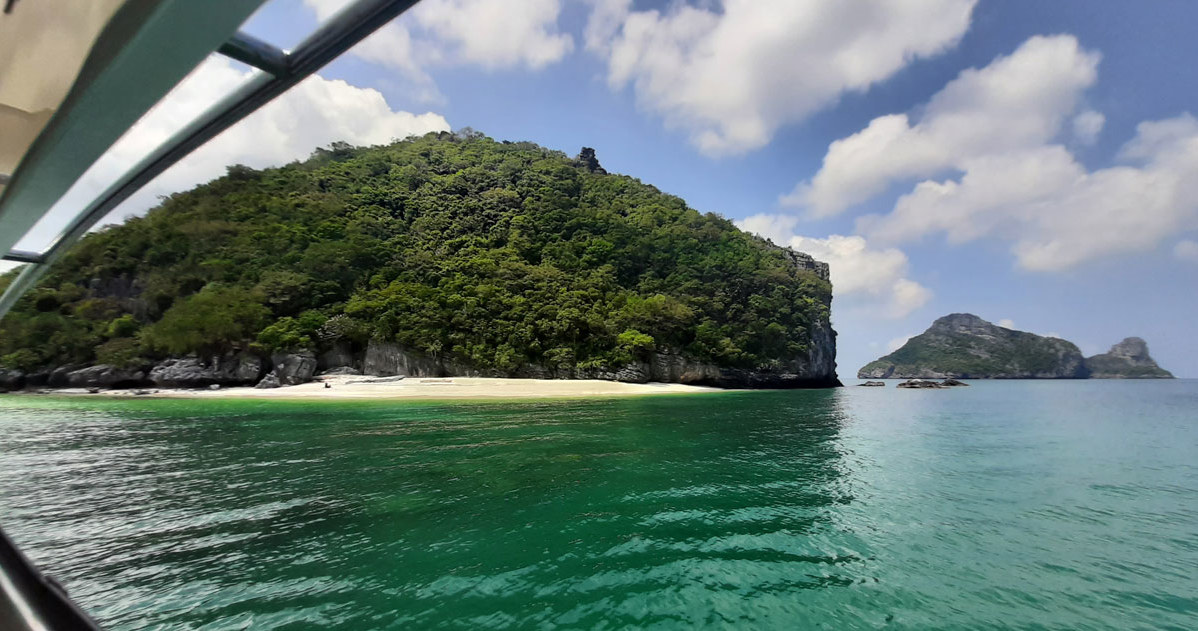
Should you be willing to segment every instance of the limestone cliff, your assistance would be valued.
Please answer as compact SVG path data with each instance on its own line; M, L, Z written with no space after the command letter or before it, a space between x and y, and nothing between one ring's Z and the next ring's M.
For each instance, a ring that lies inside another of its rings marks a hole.
M556 366L529 363L510 373L481 370L450 360L425 356L393 343L371 340L362 356L362 372L367 375L386 376L399 375L415 377L507 377L545 379L598 379L634 383L661 382L734 388L806 388L833 387L841 385L835 373L835 332L826 323L814 329L812 337L812 352L773 369L749 369L729 368L689 358L677 349L661 349L651 352L644 358L613 369L588 369L568 365ZM344 366L351 367L358 363L356 357L350 356ZM341 366L329 365L328 370L335 370Z
M1139 337L1128 337L1112 347L1107 353L1086 358L1085 364L1091 378L1174 378L1170 372L1159 367L1149 354L1147 343Z
M400 375L416 377L505 377L555 379L600 379L635 383L666 382L734 388L808 388L841 386L836 373L836 334L827 318L822 318L808 327L807 351L777 365L753 369L724 367L690 357L677 348L659 348L628 364L607 369L581 368L574 365L526 364L511 372L479 369L449 358L428 356L391 342L372 340L359 354L342 347L330 349L321 355L321 370L351 368L369 375L385 376ZM824 281L829 280L829 266L806 254L787 248L780 248L797 270L812 271Z

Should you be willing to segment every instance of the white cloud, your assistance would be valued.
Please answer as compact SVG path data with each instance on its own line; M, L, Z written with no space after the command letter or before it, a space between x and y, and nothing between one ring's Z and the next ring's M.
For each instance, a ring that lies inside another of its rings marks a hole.
M819 173L785 199L818 215L835 214L905 179L950 174L946 180L924 179L898 199L889 215L859 217L856 230L878 244L900 244L941 232L954 245L990 236L1008 241L1020 268L1038 271L1060 271L1087 261L1153 248L1177 231L1198 226L1198 122L1188 115L1138 125L1137 134L1118 154L1119 165L1089 172L1060 142L1064 131L1082 143L1101 132L1103 117L1094 111L1077 113L1084 91L1097 80L1098 54L1083 50L1072 35L1030 38L1009 56L1000 57L984 68L966 70L930 99L917 124L901 113L877 118L860 132L832 143Z
M1085 110L1073 118L1073 134L1076 141L1084 145L1091 145L1096 141L1105 123L1105 117L1102 113L1092 110Z
M1060 271L1090 260L1151 249L1179 231L1198 226L1198 121L1187 114L1173 119L1139 124L1137 136L1119 154L1128 164L1088 172L1061 146L1053 145L972 160L959 180L925 181L899 199L890 215L861 217L857 229L884 243L898 243L942 231L951 243L964 243L990 234L1010 240L1018 264L1026 270Z
M384 25L351 49L349 53L366 61L384 66L397 73L400 78L406 80L406 87L416 101L424 103L439 103L445 101L431 77L427 74L420 63L408 28L397 20ZM314 11L318 20L323 22L349 4L352 0L303 0L305 5Z
M918 283L907 278L908 260L904 253L894 248L881 249L871 248L864 237L835 235L822 239L801 236L793 233L798 221L794 216L759 214L735 222L741 229L758 234L778 244L804 252L829 265L834 294L860 306L866 306L875 314L889 318L901 318L927 303L932 298L932 292Z
M1004 328L1014 330L1016 329L1015 324L1013 320L1008 318L1003 318L1005 319L1000 319L997 323L998 326Z
M517 3L506 0L425 0L414 7L414 20L447 49L444 54L454 63L470 63L489 68L505 68L523 66L534 70L560 60L574 48L571 35L557 32L557 22L561 9L561 0L521 0Z
M222 175L228 165L238 163L258 168L278 165L307 157L315 148L338 140L358 144L377 144L434 131L449 130L449 123L436 113L415 114L392 110L380 92L313 75L172 167L124 203L110 216L117 219L133 213L140 213L156 203L156 197L180 191ZM40 250L54 234L49 227L62 221L63 216L72 216L113 181L220 97L252 76L216 54L203 63L95 163L51 211L50 220L36 227L19 247Z
M1074 36L1064 35L1052 37L1032 37L1009 56L999 57L982 69L967 69L929 100L918 123L913 124L907 114L893 114L876 118L862 131L832 143L817 174L808 182L801 182L792 193L782 198L782 204L806 209L816 216L831 216L879 194L895 181L930 176L948 170L965 170L971 161L1043 145L1058 134L1063 122L1074 112L1083 91L1096 81L1099 55L1082 50Z
M1181 260L1198 263L1198 242L1190 240L1182 240L1177 243L1173 250L1174 256Z
M584 33L588 49L606 59L609 83L614 90L631 84L641 105L663 115L668 125L685 128L698 148L708 155L739 154L766 145L780 125L800 121L848 92L863 92L919 58L931 57L954 45L967 30L975 0L930 0L919 2L896 2L881 0L725 0L710 8L673 2L667 10L632 11L628 0L592 0L595 9Z
M612 42L621 29L624 21L631 15L632 0L587 0L593 8L584 30L584 38L586 49L602 56L610 55Z
M1064 339L1059 333L1055 332L1044 333L1044 337L1054 338L1059 339Z
M422 0L400 19L386 25L349 51L363 60L388 67L407 80L417 99L423 102L440 102L443 98L425 69L430 65L474 65L489 69L527 68L535 70L560 60L573 50L573 37L556 29L562 6L561 0L522 0L515 2L500 0ZM303 0L323 21L348 4L351 0Z

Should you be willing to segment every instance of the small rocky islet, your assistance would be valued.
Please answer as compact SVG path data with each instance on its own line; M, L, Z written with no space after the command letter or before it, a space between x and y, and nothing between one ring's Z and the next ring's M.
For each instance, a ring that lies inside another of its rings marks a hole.
M1001 327L972 314L956 313L939 318L925 332L910 339L899 349L862 367L857 376L861 379L1071 379L1174 378L1170 372L1159 367L1149 354L1147 343L1139 337L1129 337L1115 345L1106 353L1085 358L1076 345L1066 340ZM931 387L924 385L900 385L900 387Z
M932 380L912 379L896 384L897 388L918 389L937 389L970 385L959 380L950 378L939 382ZM864 387L885 387L886 383L882 381L867 381L856 385Z

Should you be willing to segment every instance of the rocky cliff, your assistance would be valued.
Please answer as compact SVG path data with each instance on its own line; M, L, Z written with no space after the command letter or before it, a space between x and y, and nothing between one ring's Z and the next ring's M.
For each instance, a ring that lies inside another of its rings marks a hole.
M599 379L634 383L665 382L733 388L806 388L835 387L841 385L836 372L836 334L827 318L821 318L809 326L807 351L775 365L751 369L726 367L691 357L678 348L657 348L623 365L606 368L583 368L572 364L526 363L511 371L480 369L448 357L433 357L391 342L371 340L363 351L354 352L345 345L334 346L320 354L320 370L348 369L375 376L448 377L506 377L548 379ZM829 266L804 253L787 248L779 248L796 270L812 272L826 282L829 278Z
M1129 337L1116 344L1106 353L1086 358L1085 365L1091 378L1174 378L1170 372L1159 367L1149 354L1147 343L1143 339L1136 337Z
M777 366L755 369L721 367L713 363L691 358L678 349L664 348L651 351L641 358L613 368L582 368L572 365L525 364L513 371L481 370L450 359L427 356L393 343L374 340L369 342L364 352L354 353L342 349L322 354L322 358L337 358L334 362L321 364L321 370L358 369L366 375L387 376L398 375L416 377L506 377L548 379L598 379L633 383L664 382L732 388L816 388L841 386L836 374L835 351L835 332L828 322L821 322L811 329L810 351Z
M940 318L925 332L912 338L898 350L866 365L858 373L858 378L1036 378L1041 379L1084 378L1088 375L1084 358L1076 345L1065 340L1000 327L971 314L957 313Z

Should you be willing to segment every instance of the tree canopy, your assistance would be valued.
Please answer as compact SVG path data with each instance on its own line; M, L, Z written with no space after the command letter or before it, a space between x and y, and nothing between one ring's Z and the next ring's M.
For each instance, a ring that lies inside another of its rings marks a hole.
M658 348L670 348L729 367L769 367L807 352L809 325L828 316L831 286L812 271L797 269L781 249L739 230L724 217L696 212L679 199L630 177L605 173L591 150L579 159L526 142L498 142L476 133L439 133L364 149L339 142L304 161L262 171L235 164L224 177L168 198L146 215L86 236L0 324L0 365L24 370L113 360L128 364L170 355L321 347L337 340L360 346L370 339L396 342L418 352L504 373L527 363L614 366Z

